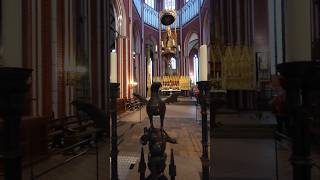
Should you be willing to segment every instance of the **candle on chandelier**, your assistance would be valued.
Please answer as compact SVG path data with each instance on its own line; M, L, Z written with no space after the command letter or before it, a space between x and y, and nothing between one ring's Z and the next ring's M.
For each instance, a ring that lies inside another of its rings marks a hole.
M110 82L113 83L117 83L117 53L115 52L111 52L110 55L111 56L110 61L111 59L110 68Z
M204 45L200 46L200 56L199 69L200 67L199 74L200 74L199 79L201 81L207 81L208 79L208 69L207 52L207 45Z
M163 41L161 41L162 47L164 47L164 45Z

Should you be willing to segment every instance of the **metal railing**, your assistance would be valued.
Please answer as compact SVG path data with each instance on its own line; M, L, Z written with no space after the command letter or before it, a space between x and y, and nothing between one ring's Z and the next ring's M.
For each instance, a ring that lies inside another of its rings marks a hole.
M95 138L97 137L92 137L83 140L75 144L69 146L57 151L49 153L48 155L43 156L39 158L33 159L26 164L25 166L29 168L30 173L29 175L31 180L35 180L40 178L57 169L69 163L79 157L88 154L90 148L87 148L76 154L68 158L61 162L57 162L55 165L51 166L40 172L36 172L34 171L34 167L49 159L49 158L57 155L58 154L62 154L72 150L76 148L78 148L86 144L90 144L90 142L94 141L95 143L95 151L94 155L96 156L96 176L98 179L99 173L97 160L98 162L98 149L99 151L98 142L99 144L98 139ZM2 173L0 173L0 177L2 177L5 175Z
M144 4L144 22L149 25L157 29L159 29L159 12L154 9L148 5L146 4Z
M133 0L133 3L138 12L138 13L141 18L141 11L142 7L141 9L142 5L141 0Z
M280 179L279 155L279 149L278 145L282 144L281 143L281 141L285 141L287 143L291 146L292 146L292 138L288 136L285 134L281 133L277 131L275 131L274 134L274 138L275 156L275 177L276 180L280 180L281 178ZM317 177L320 173L320 166L316 161L312 160L312 168L311 170L312 174L314 173L315 175L312 175ZM282 148L282 150L289 152L293 151L290 149L288 149Z
M204 0L189 0L181 9L177 11L176 23L176 27L180 27L180 23L182 26L184 25L190 21L199 14L200 7L204 4ZM133 0L133 3L138 12L141 18L142 14L142 6L143 8L144 17L143 18L145 23L157 29L159 29L159 12L155 10L155 9L144 3L139 0ZM174 24L172 24L170 28L174 28ZM164 25L160 28L165 29ZM180 15L181 17L182 22L180 22Z
M54 165L40 172L36 173L35 174L33 170L34 166L44 161L50 157L55 155L58 154L62 154L73 149L84 145L85 144L89 144L91 140L92 141L95 141L95 146L96 166L96 174L97 180L99 176L98 165L98 141L95 137L93 138L89 138L70 146L63 149L57 152L51 154L43 158L41 158L31 162L30 165L30 179L34 180L37 179L38 179L59 168L69 163L79 157L84 155L88 154L89 150L90 149L86 149L70 157L65 160Z
M182 19L182 23L181 21L182 25L183 25L187 23L199 14L199 0L189 0L188 3L187 3L182 7L181 11Z

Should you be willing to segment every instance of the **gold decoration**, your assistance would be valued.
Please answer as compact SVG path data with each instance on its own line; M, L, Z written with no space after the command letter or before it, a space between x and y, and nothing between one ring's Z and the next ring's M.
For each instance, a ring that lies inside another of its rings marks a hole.
M172 24L176 19L176 15L177 15L175 10L167 9L162 9L164 10L160 11L160 20L162 24L168 26Z
M163 76L159 77L157 76L152 79L156 82L161 82L162 85L161 90L190 90L190 80L189 76Z
M169 59L174 56L177 52L178 43L177 39L176 20L176 14L175 10L167 10L165 9L160 12L160 20L163 25L164 25L166 30L164 34L164 37L160 36L161 48L161 56L166 58ZM172 32L171 27L170 27L174 22L174 32Z
M252 49L248 47L233 46L235 47L228 46L225 51L222 58L221 68L222 78L222 88L229 90L252 90L256 88L255 81L255 62Z

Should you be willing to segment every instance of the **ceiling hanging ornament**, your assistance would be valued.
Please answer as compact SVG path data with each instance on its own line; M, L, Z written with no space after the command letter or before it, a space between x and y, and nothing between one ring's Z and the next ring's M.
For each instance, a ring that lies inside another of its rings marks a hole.
M176 18L176 14L175 10L173 10L163 9L160 13L160 19L162 24L166 26L169 26L174 23Z
M176 17L177 15L175 10L171 10L165 9L160 12L160 20L163 26L165 26L165 30L163 34L160 38L161 42L161 56L168 60L172 57L174 57L177 53L177 40L176 21ZM171 27L170 27L174 22L174 30L172 33Z

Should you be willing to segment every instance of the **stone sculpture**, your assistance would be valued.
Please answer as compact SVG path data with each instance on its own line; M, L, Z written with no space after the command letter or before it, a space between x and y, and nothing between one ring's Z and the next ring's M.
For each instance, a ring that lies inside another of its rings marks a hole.
M140 180L145 180L143 179L152 180L165 180L169 179L165 176L164 171L166 166L167 154L165 153L166 147L167 142L174 144L178 143L175 139L171 138L163 128L164 124L164 120L166 108L165 102L171 102L174 96L172 96L163 101L161 99L159 96L159 90L162 84L158 82L154 82L151 87L152 92L151 97L149 101L143 97L137 94L133 94L144 103L147 104L147 112L150 122L150 128L144 128L144 134L140 137L140 142L143 146L148 144L149 149L148 162L147 164L150 171L150 175L146 178L145 177L146 166L144 161L144 157L143 148L142 149L140 162L139 166ZM172 180L176 176L176 172L174 163L173 150L172 151L170 169L170 175ZM153 124L153 117L158 115L160 116L161 124L161 128L155 128Z
M165 103L175 102L176 96L178 95L172 95L168 98L163 101L160 97L159 95L159 91L161 87L162 86L160 82L153 82L151 88L151 97L149 101L145 98L136 93L132 94L139 99L142 103L147 104L147 112L150 122L151 129L152 128L154 128L153 121L153 116L160 116L161 125L160 129L162 129L163 131L164 119L166 110L166 106Z

